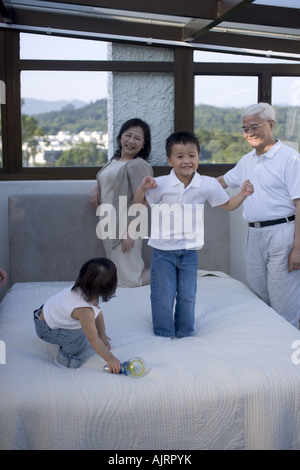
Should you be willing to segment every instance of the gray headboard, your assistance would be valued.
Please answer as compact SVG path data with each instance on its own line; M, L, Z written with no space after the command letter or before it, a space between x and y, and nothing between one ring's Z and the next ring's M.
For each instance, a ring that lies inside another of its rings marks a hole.
M9 196L10 269L11 283L22 282L47 281L73 281L77 276L81 265L88 259L98 256L105 256L101 240L97 239L96 228L98 221L95 210L90 206L88 200L88 194L18 194ZM205 205L205 244L203 249L199 251L199 268L202 269L223 271L229 274L229 217L226 211ZM151 258L151 250L144 240L143 254L147 267Z

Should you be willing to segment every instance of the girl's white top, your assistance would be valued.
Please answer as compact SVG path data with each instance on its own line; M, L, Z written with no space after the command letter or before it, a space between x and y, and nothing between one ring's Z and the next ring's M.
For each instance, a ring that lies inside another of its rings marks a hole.
M100 311L100 307L87 302L80 294L78 290L74 291L71 290L73 286L69 286L48 299L43 306L43 312L46 323L52 329L62 328L63 329L77 329L81 328L80 321L73 318L71 315L74 309L78 308L87 307L92 308L96 319Z

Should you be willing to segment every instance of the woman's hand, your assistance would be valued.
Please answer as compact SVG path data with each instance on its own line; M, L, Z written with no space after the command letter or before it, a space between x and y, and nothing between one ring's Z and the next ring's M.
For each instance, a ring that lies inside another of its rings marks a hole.
M92 207L97 208L100 204L101 203L99 187L97 186L92 187L89 194L89 202Z
M128 236L130 235L127 235L127 238L122 240L122 249L123 253L130 251L133 248L135 241Z

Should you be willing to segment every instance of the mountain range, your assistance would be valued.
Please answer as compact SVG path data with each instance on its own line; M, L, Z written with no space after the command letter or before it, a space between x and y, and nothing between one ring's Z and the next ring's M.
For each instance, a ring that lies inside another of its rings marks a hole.
M30 98L24 98L22 106L22 114L32 116L37 122L37 127L43 129L44 135L54 135L61 131L67 131L74 135L82 131L92 131L96 130L100 131L107 132L107 99L101 99L94 102L88 103L78 100L68 101L64 100L58 101L54 101L38 100ZM219 139L218 133L230 135L239 133L241 122L241 108L222 108L201 104L195 106L194 122L195 132L201 131L201 142L209 141L211 145L216 138ZM276 131L276 138L298 142L300 145L300 107L280 106L274 106L277 113L275 133Z
M86 106L88 103L80 100L76 100L68 101L64 100L52 101L42 100L31 98L24 98L22 102L22 113L30 116L42 113L45 113L53 111L60 111L66 106L71 104L76 109Z

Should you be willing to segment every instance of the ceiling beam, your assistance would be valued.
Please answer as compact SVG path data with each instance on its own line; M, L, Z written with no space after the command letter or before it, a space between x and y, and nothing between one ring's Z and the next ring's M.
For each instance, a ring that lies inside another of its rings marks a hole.
M199 42L195 46L205 45L220 46L220 50L224 47L228 47L235 48L240 51L244 49L246 54L246 49L250 50L265 51L271 56L276 56L276 52L287 54L300 54L299 40L280 39L267 37L262 38L254 35L244 35L227 33L213 32L208 32L200 38Z
M53 3L60 3L62 4L86 6L98 8L103 8L128 11L171 16L177 16L210 19L217 19L220 3L230 3L230 0L185 0L184 2L181 0L151 0L151 2L146 2L134 0L106 0L52 0ZM242 0L231 0L235 3Z
M0 0L0 15L4 23L9 24L11 24L13 21L12 12L4 5L3 0Z
M295 8L291 8L260 5L252 4L244 9L237 12L230 17L230 22L235 22L249 24L268 26L291 28L299 29L300 25L300 9Z
M139 2L138 5L136 0L94 0L50 0L48 3L59 8L59 3L63 9L63 4L74 6L74 10L80 6L119 10L129 12L137 12L141 13L183 17L184 18L219 20L221 17L223 22L226 15L230 15L230 21L241 23L261 24L267 26L283 26L287 28L299 28L300 13L300 9L294 8L261 5L253 3L253 0L246 1L238 0L184 0L153 0L150 2ZM0 0L0 5L4 11L4 15L8 20L12 18L12 8L10 5L10 0ZM39 2L43 7L43 1ZM32 10L34 13L34 6Z
M247 49L268 50L286 53L299 54L299 41L288 38L280 38L260 37L255 32L251 35L237 34L226 32L211 31L212 27L227 21L233 24L238 22L246 29L249 24L266 26L280 27L297 29L298 34L300 22L300 9L268 6L252 4L253 0L183 0L154 0L150 3L133 0L80 0L54 0L40 3L45 5L54 4L53 12L34 9L26 9L16 6L13 12L9 0L0 0L0 13L5 23L14 23L16 28L25 31L29 28L42 29L56 30L55 34L80 34L84 37L99 37L105 41L105 35L108 40L120 39L134 41L138 42L152 40L165 43L180 42L185 41L187 45L198 47L200 43L215 46L224 46ZM76 10L76 5L97 7L109 9L120 9L128 11L136 9L140 12L147 14L145 18L134 18L134 11L131 18L119 16L109 20L109 16L93 16L93 12L86 15ZM170 21L170 16L181 16L185 19L181 23L176 21L171 24L152 20L148 16L152 13L161 15L168 14ZM62 10L58 7L66 4L75 6L74 11ZM181 26L188 18L194 18L186 27Z
M216 18L212 21L205 24L202 19L200 20L197 18L192 21L186 26L183 29L183 33L182 40L189 42L198 42L200 37L212 28L231 17L234 13L246 7L251 4L255 0L219 0L217 7L217 11Z
M151 24L151 22L147 23L138 23L127 21L112 20L105 18L96 18L76 15L64 15L57 13L40 12L27 10L21 10L15 9L15 23L22 31L22 26L36 28L48 28L50 34L52 29L56 29L70 31L75 31L89 33L93 34L106 35L110 37L114 35L118 36L122 36L142 38L149 38L150 43L152 38L167 41L181 41L182 29L181 27Z

